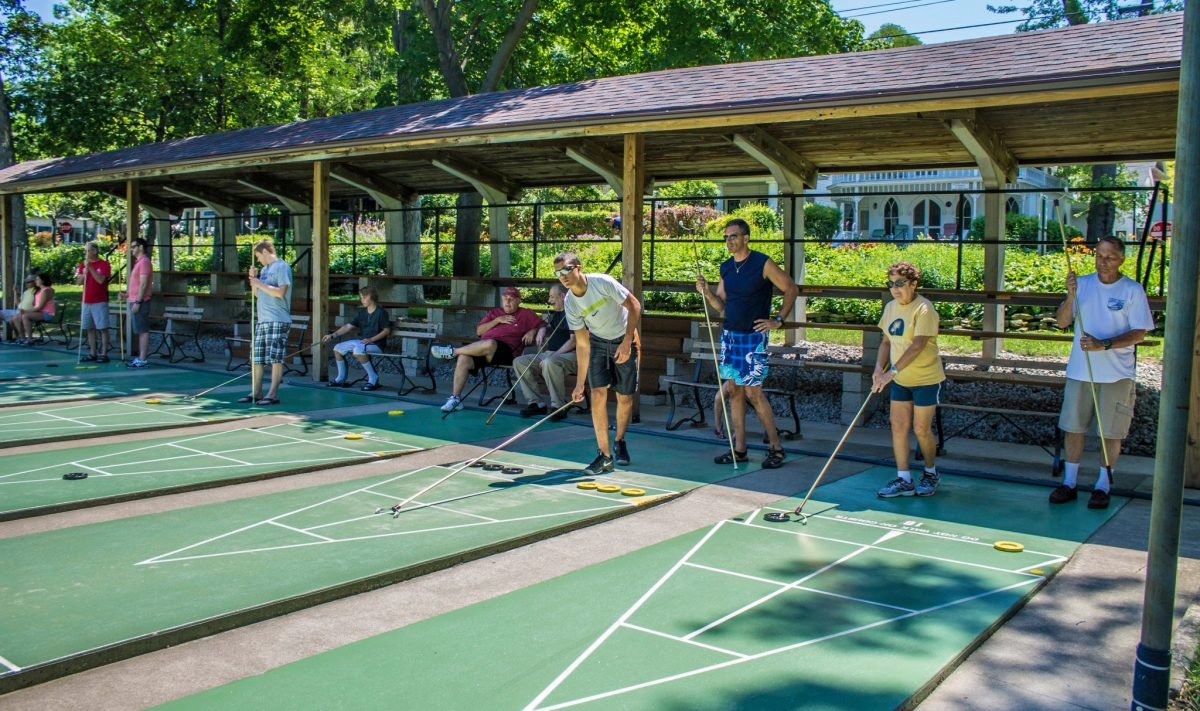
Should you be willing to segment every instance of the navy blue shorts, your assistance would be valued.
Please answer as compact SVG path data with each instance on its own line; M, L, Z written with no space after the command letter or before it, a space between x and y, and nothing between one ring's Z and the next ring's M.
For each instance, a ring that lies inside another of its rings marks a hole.
M912 387L902 386L893 381L890 385L890 399L895 402L911 402L918 407L937 406L940 402L940 395L941 383Z

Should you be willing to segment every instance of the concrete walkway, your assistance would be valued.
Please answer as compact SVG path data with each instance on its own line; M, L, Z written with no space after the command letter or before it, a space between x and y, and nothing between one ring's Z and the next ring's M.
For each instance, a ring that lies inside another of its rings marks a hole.
M0 699L0 706L13 710L76 709L81 701L105 709L139 709L235 680L514 590L635 550L807 489L816 471L799 472L787 466L780 470L760 471L701 489L675 502L406 582L15 692ZM1134 499L1095 534L1045 589L945 678L920 707L932 709L1106 709L1129 708L1134 650L1139 637L1150 502ZM0 524L0 537L255 495L285 487L353 479L378 473L384 462L267 481ZM954 440L939 468L1025 479L1053 487L1048 457L1037 447ZM1195 508L1185 506L1177 610L1181 617L1200 588L1200 519ZM886 431L857 429L843 453L858 459L890 459L890 435ZM827 454L844 430L839 426L805 423L805 439L785 443L790 449ZM1118 485L1140 493L1149 489L1152 461L1130 457L1121 459ZM640 430L663 433L664 408L644 406ZM722 446L707 429L683 430L679 434L718 453ZM837 461L827 478L832 481L864 468L860 461ZM590 423L576 414L568 420L586 428ZM559 436L549 432L534 432L530 440ZM481 448L462 446L454 450L482 452ZM1092 475L1090 468L1080 479L1086 485Z

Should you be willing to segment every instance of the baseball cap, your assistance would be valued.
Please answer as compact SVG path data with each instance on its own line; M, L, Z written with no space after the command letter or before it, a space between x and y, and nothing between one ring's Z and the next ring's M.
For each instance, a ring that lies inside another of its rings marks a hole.
M518 299L522 298L520 291L514 287L506 287L502 292L502 296L510 296Z

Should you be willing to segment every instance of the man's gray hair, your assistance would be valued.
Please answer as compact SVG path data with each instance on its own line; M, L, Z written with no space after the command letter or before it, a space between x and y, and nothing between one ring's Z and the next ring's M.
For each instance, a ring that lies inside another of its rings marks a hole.
M96 241L89 241L85 246L85 251L93 251L98 254L100 250L99 247L99 243Z

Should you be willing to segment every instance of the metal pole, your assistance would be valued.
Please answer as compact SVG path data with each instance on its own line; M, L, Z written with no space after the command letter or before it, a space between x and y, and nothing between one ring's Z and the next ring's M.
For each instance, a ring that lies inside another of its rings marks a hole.
M1163 382L1172 384L1161 392L1141 639L1136 652L1131 709L1165 709L1168 705L1171 661L1171 643L1181 521L1189 402L1193 393L1192 373L1197 311L1197 270L1200 265L1200 250L1195 239L1173 239L1171 246L1172 273L1176 276L1167 295ZM1180 235L1194 234L1200 227L1200 74L1200 2L1186 5L1176 133L1176 196L1175 225Z

